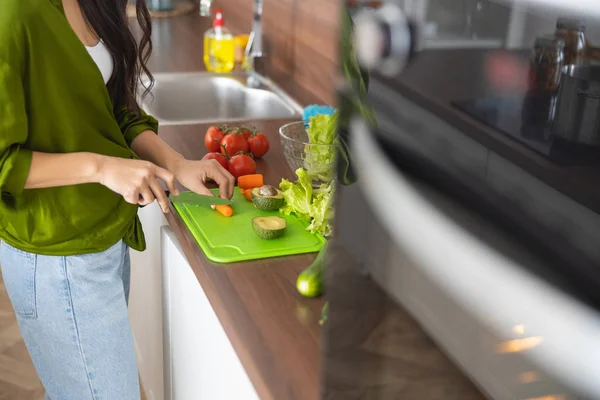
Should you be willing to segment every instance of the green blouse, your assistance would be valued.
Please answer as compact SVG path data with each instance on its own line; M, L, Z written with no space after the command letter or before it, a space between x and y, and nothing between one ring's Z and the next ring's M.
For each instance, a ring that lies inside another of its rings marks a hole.
M99 184L88 184L42 189L24 189L34 151L54 153L88 152L124 158L138 158L129 147L136 136L147 129L157 132L158 124L156 120L144 114L137 116L123 108L115 109L99 69L66 20L61 0L0 0L0 238L14 247L30 252L47 255L73 255L104 251L122 239L131 247L140 251L145 249L145 240L137 214L138 206L129 204L119 195Z

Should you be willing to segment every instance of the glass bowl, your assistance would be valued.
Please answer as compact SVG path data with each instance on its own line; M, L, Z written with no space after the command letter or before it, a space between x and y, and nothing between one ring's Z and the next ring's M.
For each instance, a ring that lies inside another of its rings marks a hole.
M337 148L337 144L310 144L304 121L297 121L282 126L279 131L281 143L286 160L290 168L295 171L299 168L305 168L313 179L313 185L317 186L323 183L327 183L333 180L336 166Z

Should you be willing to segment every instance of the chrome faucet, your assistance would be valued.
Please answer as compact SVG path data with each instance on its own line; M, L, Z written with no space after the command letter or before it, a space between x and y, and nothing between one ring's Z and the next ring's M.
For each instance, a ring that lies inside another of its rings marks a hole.
M247 45L245 51L244 61L242 67L248 74L248 86L255 87L260 86L260 81L257 75L256 68L256 60L264 58L263 49L262 20L263 0L253 0L253 18L252 31ZM200 0L200 16L211 16L212 0Z

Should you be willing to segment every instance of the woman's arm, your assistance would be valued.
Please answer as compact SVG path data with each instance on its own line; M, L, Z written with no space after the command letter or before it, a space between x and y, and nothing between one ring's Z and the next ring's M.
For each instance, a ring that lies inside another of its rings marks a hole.
M78 153L56 154L33 152L31 163L25 184L25 189L37 189L91 183L100 183L115 192L123 196L126 201L132 204L147 205L157 199L164 212L169 212L169 203L164 191L156 179L164 181L171 192L177 194L174 174L149 162L145 161L106 156L92 153Z
M175 172L181 163L185 160L184 157L173 149L166 143L155 133L152 131L148 130L137 135L131 144L131 148L141 159L149 161L157 165L170 171Z
M101 161L103 156L91 153L83 153L53 154L37 152L33 152L30 170L25 183L25 189L36 189L54 187L92 183L98 183L100 179L99 173Z

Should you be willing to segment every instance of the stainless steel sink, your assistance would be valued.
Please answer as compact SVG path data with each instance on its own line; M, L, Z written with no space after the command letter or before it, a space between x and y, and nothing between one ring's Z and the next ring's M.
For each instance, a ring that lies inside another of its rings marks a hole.
M211 122L216 123L293 117L301 115L302 109L299 105L271 82L265 78L259 77L260 83L257 88L247 86L247 74L217 74L201 72L191 73L160 73L154 74L155 84L150 95L140 101L143 109L158 120L161 125L182 125Z

